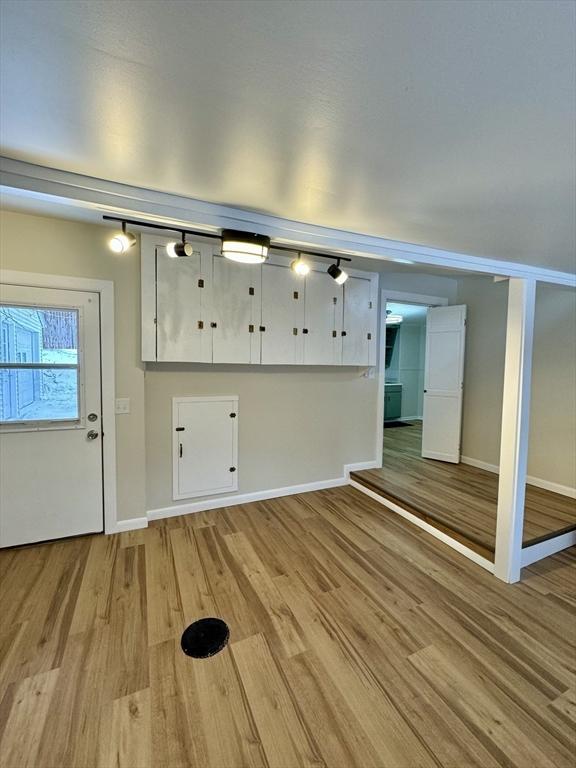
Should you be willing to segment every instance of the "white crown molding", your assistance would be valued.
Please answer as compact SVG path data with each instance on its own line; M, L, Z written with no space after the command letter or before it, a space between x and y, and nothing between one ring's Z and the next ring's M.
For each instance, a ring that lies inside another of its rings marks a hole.
M569 273L517 263L475 256L396 241L389 239L293 221L270 215L202 201L178 195L140 188L37 165L0 156L0 191L17 191L30 197L132 218L140 218L210 231L226 227L258 231L286 244L324 249L339 253L389 261L408 259L416 264L437 266L507 277L529 278L544 282L576 287L576 275Z

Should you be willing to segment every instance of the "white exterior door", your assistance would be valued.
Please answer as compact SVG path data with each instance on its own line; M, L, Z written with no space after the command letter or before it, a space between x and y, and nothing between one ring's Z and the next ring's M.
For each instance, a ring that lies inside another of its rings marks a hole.
M93 293L22 286L0 285L0 547L6 547L95 532L103 531L101 400L99 294Z
M464 364L466 305L429 308L427 316L423 412L422 457L456 463L460 462L460 444Z

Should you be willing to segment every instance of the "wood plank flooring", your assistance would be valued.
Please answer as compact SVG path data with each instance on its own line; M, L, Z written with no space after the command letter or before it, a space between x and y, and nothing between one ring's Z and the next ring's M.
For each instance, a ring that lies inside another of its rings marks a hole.
M144 530L112 536L92 536L0 552L0 765L4 768L261 768L468 768L562 768L574 765L576 728L576 551L567 551L524 570L521 584L507 585L349 486L159 521ZM194 619L217 614L230 624L230 645L212 659L194 660L180 650L180 633Z
M498 477L493 473L463 464L457 465L421 458L421 422L413 422L410 426L384 429L383 468L352 473L352 478L458 539L489 559L493 560L495 541ZM526 485L525 517L523 537L524 546L548 538L551 534L576 529L576 500L534 486Z

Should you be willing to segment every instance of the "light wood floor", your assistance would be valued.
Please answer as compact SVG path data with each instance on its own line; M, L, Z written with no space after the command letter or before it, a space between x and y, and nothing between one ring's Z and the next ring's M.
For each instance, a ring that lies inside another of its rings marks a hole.
M1 766L13 768L155 767L239 768L245 766L355 768L499 767L542 768L574 765L576 709L575 667L576 551L568 551L526 569L522 583L508 586L353 488L336 489L160 521L145 530L112 536L93 536L1 552L0 714ZM221 616L231 627L231 645L212 659L195 660L185 656L179 648L180 633L192 620L211 615Z
M369 487L446 532L454 536L489 559L493 560L495 539L498 477L493 473L463 464L457 465L421 458L421 422L413 422L411 426L384 429L383 468L352 473L353 479ZM576 528L576 500L532 486L527 486L523 542L525 546L547 538L552 534Z

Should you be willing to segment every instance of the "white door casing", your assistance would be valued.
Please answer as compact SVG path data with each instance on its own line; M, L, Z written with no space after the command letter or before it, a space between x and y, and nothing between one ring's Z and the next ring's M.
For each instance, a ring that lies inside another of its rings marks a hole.
M16 307L73 310L78 317L78 418L49 420L48 414L23 416L21 420L7 421L0 426L0 546L5 547L101 531L103 527L102 410L101 403L100 296L96 293L13 285L1 285L2 304ZM57 394L43 392L35 407L43 410L56 407ZM87 438L90 431L97 433L94 440ZM95 420L88 420L88 414L96 414Z
M423 413L422 457L456 463L460 462L460 446L463 388L466 311L466 305L453 305L453 306L429 308L427 316Z

